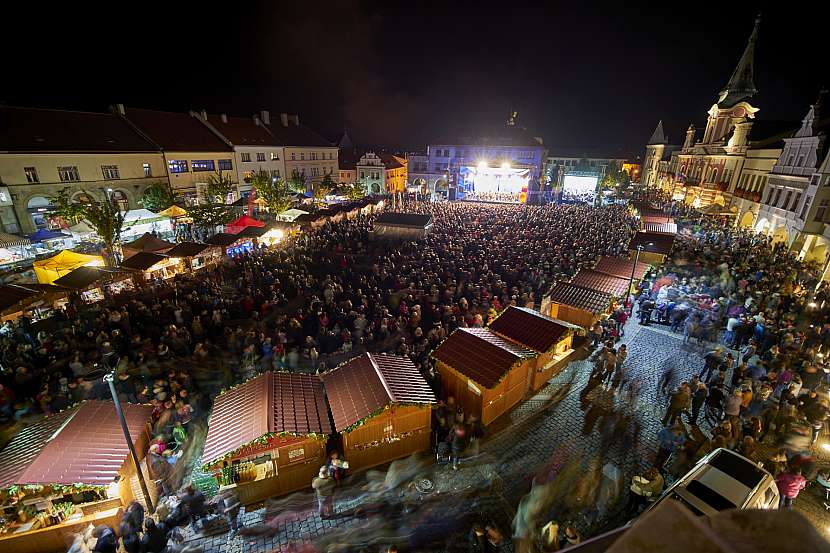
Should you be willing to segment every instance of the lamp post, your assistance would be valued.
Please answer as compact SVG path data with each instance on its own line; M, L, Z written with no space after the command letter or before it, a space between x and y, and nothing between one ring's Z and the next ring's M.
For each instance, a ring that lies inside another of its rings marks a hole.
M629 296L631 293L631 289L633 285L633 280L636 268L639 258L640 254L646 246L650 246L654 243L650 242L644 245L639 243L636 247L637 252L633 263L630 277L629 281L628 294ZM632 303L629 309L629 316L633 316L633 308L634 304L632 300Z
M146 504L149 513L153 514L155 511L144 476L136 450L132 441L127 423L123 413L114 382L115 372L114 370L104 376L104 381L108 384L112 397L117 415L136 469L140 485Z

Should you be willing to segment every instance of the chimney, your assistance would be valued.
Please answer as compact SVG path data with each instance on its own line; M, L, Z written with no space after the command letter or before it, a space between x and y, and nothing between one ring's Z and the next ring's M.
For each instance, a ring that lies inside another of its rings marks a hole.
M227 115L223 113L221 114L220 115L220 119L222 123L226 123L228 122Z
M283 127L288 127L288 114L286 113L280 113L280 120Z
M256 126L260 126L261 124L259 116L255 114L254 116L253 114L253 119L254 123Z
M261 110L260 113L260 117L264 125L269 126L270 124L270 114L268 110Z
M200 113L201 118L205 121L207 121L207 113L205 109L202 109Z
M295 126L299 126L299 118L297 114L293 114L289 116L291 120Z
M119 115L124 116L125 116L125 108L124 104L120 103L116 104L116 110Z

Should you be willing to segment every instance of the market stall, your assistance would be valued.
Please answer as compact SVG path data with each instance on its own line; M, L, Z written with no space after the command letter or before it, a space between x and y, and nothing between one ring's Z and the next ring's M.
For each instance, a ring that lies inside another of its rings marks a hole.
M351 470L364 469L429 449L431 436L431 406L437 401L428 384L409 358L381 353L364 353L323 374L322 378L337 432L341 435L344 458Z
M181 242L166 252L171 259L179 259L183 265L182 270L193 271L198 270L215 265L222 259L222 253L221 248L213 245L193 242Z
M169 217L163 216L142 208L127 211L124 215L124 220L122 228L122 238L126 239L134 236L137 237L145 233L166 234L174 232Z
M47 553L65 551L77 532L91 525L106 524L116 527L123 507L133 500L143 501L136 472L112 401L87 401L60 413L52 415L22 429L0 453L0 508L5 525L0 528L0 551L19 553ZM142 456L147 452L152 405L125 404L122 409L137 452Z
M560 319L579 326L587 330L591 328L601 315L608 313L612 304L612 298L611 294L565 282L559 281L553 285L543 299L546 314L555 319Z
M635 234L629 243L628 249L633 257L639 245L643 248L639 255L639 259L646 263L654 265L661 265L674 247L675 235L662 233L648 232L641 231Z
M374 223L373 237L379 238L410 240L414 240L423 238L432 231L433 223L432 216L427 214L384 212L378 216Z
M121 262L120 269L143 275L141 280L151 280L159 278L166 279L173 278L179 271L179 260L163 254L148 252L140 252Z
M238 234L249 227L257 227L255 228L265 227L265 223L246 215L244 215L234 221L225 225L226 232L230 234Z
M287 222L294 222L299 216L304 215L310 214L306 211L294 208L282 212L277 215L277 220Z
M571 279L572 284L603 292L608 293L615 297L624 300L627 296L631 282L628 278L620 277L600 272L595 270L582 268Z
M150 252L164 254L172 248L174 244L161 239L149 233L145 233L135 240L122 244L122 248L123 258L128 258L140 252Z
M31 245L31 241L27 238L15 235L0 232L0 264L8 264L23 260L34 256L26 251Z
M597 262L594 268L595 271L608 274L622 278L631 278L633 271L633 276L635 284L643 278L650 268L650 264L630 259L615 257L603 256Z
M532 391L538 390L547 384L549 380L567 366L574 352L572 345L573 336L579 327L563 321L553 319L529 308L510 306L488 325L490 330L503 338L520 345L536 353L535 364L528 380L528 388Z
M83 266L104 266L104 259L100 256L77 253L70 250L62 250L61 252L50 258L37 261L33 263L33 266L38 282L44 284L51 284L55 280L77 268Z
M11 283L0 285L0 321L17 320L26 312L36 321L50 316L52 310L57 308L66 303L68 290L58 285L33 283Z
M446 397L453 396L466 415L476 415L485 426L509 410L523 399L529 387L529 378L536 364L536 352L504 338L485 328L459 328L438 346L431 355L437 362L437 368L441 378L443 390Z
M130 273L121 270L98 267L90 267L84 266L76 269L54 281L54 285L79 293L82 299L90 304L105 299L106 294L114 295L124 291L128 291L134 288Z
M307 487L325 461L327 437L332 431L321 380L313 375L278 372L267 372L216 396L211 416L202 459L205 470L212 473L220 485L220 489L233 489L242 503L249 504Z
M221 247L223 255L236 255L245 251L250 251L253 246L253 240L246 237L241 237L235 234L223 233L216 233L205 242L210 245Z

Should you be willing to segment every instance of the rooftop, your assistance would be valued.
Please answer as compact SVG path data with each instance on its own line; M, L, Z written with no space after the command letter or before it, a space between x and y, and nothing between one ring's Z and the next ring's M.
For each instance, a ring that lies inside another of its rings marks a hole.
M167 256L179 258L197 256L205 250L211 247L211 245L193 242L181 242L168 251Z
M432 224L432 216L427 214L403 213L385 211L379 215L375 221L375 225L380 225L400 227L417 228L424 229Z
M231 147L206 126L196 117L188 113L169 112L127 107L124 117L152 141L166 151L171 152L226 152L233 151Z
M257 124L252 117L241 117L212 114L208 114L207 121L213 127L229 141L236 146L278 146L280 145L272 135L261 122Z
M167 259L166 255L156 253L147 251L139 251L139 252L124 260L120 266L123 269L141 271L147 270L163 260Z
M515 364L522 359L536 356L537 352L505 339L488 329L482 328L459 328L440 344L432 354L434 358L442 362L486 388L494 388Z
M629 284L629 278L616 276L590 269L583 269L578 271L571 281L571 283L582 287L607 293L617 297L625 297Z
M552 286L549 292L550 302L567 305L595 314L604 312L609 306L611 302L611 294L570 283L559 281Z
M538 353L544 353L551 349L558 343L562 336L568 332L569 327L532 309L521 307L510 306L497 317L489 326L490 330L501 336L506 338Z
M649 264L637 260L636 267L634 265L634 260L616 257L603 256L598 260L594 270L603 273L623 278L630 278L633 268L635 269L634 274L634 278L639 280L643 278L648 270Z
M628 250L633 251L639 245L643 245L643 251L652 253L656 253L665 255L669 253L674 245L675 235L660 233L640 231L634 235L629 243Z

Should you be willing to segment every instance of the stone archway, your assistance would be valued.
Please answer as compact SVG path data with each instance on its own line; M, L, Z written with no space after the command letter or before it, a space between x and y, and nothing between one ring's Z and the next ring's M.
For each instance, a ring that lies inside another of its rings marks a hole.
M427 183L426 179L422 177L419 177L412 180L412 186L418 188L421 194L426 194L428 190L427 189Z
M785 225L781 225L774 230L772 234L772 243L778 243L782 242L789 244L789 233Z
M739 221L739 228L750 228L753 226L755 215L752 211L746 211L741 217Z
M755 224L755 229L758 233L763 234L768 234L770 229L770 221L766 218L762 218Z
M55 225L53 213L55 209L50 200L46 195L36 195L29 197L26 201L26 210L33 228L36 230L54 228Z

